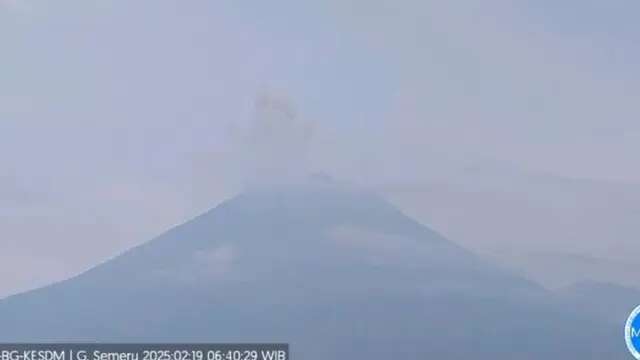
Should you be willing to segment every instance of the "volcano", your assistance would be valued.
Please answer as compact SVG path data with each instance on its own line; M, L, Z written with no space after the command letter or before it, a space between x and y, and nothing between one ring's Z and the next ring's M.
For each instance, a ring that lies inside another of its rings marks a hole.
M69 280L0 301L0 342L281 342L290 343L293 358L304 359L537 359L623 359L626 355L619 329L582 315L538 285L486 261L407 216L379 196L367 190L324 178L315 178L301 183L250 189L202 215Z

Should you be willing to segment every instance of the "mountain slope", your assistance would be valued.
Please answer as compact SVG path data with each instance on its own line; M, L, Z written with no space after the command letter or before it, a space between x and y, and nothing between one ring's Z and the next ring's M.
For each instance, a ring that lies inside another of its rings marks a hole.
M423 358L456 359L469 356L479 359L622 359L615 327L603 326L556 305L544 289L488 263L409 218L374 194L346 185L317 180L307 184L250 191L223 204L213 210L75 278L38 290L0 301L0 341L139 341L290 342L296 358L313 359L336 358Z
M434 227L463 246L493 259L499 263L517 270L549 288L561 288L576 283L590 280L640 288L640 280L635 274L635 255L640 252L640 244L637 240L637 215L640 211L640 186L599 180L565 178L560 176L523 171L519 169L498 167L494 168L474 168L454 171L437 179L426 180L417 186L401 186L383 190L388 198L413 217Z
M640 290L621 286L615 284L594 282L582 282L559 290L558 293L560 299L569 305L604 322L610 323L619 327L626 323L627 319L631 313L640 303Z

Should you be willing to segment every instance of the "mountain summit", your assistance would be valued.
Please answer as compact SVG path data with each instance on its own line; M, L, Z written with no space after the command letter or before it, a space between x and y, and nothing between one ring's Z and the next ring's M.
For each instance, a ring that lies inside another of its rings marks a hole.
M476 359L619 359L616 330L579 316L551 299L552 295L540 287L487 262L412 219L372 192L325 178L316 178L302 183L251 189L193 220L76 277L45 288L0 301L0 341L219 342L289 342L296 358L312 359L343 358L357 359L414 358L458 359L472 356Z

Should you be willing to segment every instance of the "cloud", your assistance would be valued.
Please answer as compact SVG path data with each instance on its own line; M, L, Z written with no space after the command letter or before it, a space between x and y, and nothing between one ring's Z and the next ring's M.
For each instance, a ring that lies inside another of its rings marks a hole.
M192 253L191 257L191 261L181 262L157 269L153 273L151 281L175 281L183 284L194 285L209 280L225 280L232 270L237 259L236 252L233 246L228 244L224 244L208 249L198 250Z
M408 265L425 260L419 252L420 248L420 244L409 238L394 234L379 232L355 226L340 226L330 230L330 238L344 250L352 250L349 251L359 257L363 257L366 261L376 265L397 265L401 264Z
M287 97L270 93L263 93L257 97L254 103L254 114L247 127L235 127L235 137L234 151L246 184L251 185L288 181L307 174L308 167L309 146L313 135L313 124L301 118L295 107Z
M208 277L217 277L225 275L230 271L235 260L235 255L233 247L229 245L223 245L209 250L197 251L194 255L194 262L196 265L198 272Z

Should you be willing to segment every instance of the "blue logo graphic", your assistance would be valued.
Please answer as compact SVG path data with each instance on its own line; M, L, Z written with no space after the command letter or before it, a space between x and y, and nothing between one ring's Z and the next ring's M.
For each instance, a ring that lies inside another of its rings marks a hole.
M637 359L640 360L640 305L632 313L627 321L625 329L625 337L627 346L632 355Z

